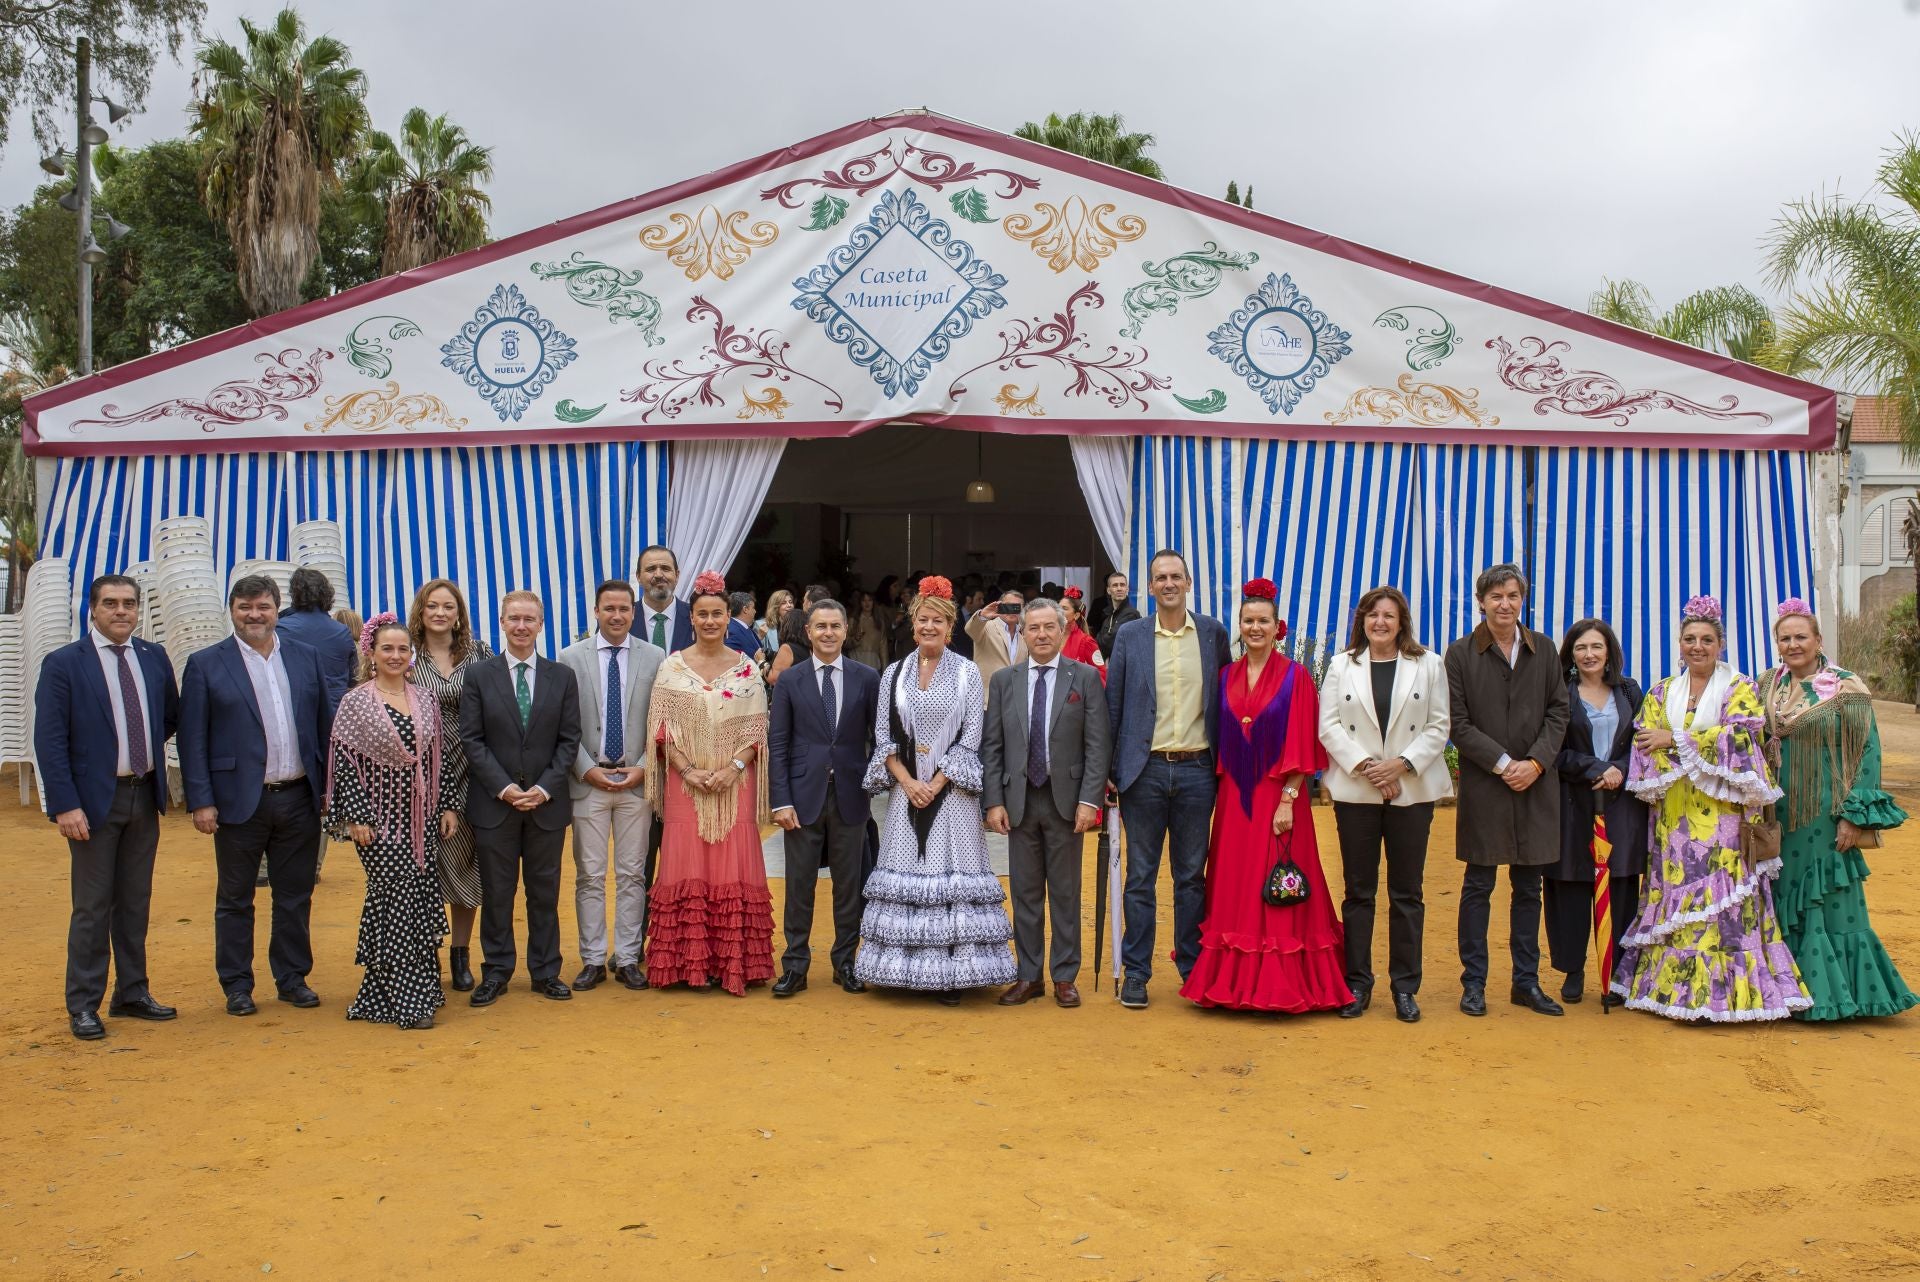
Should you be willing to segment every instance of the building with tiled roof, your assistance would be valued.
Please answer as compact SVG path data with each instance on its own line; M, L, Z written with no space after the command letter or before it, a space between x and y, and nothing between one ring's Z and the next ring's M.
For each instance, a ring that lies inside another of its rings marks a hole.
M1903 452L1897 416L1887 398L1875 396L1854 397L1842 485L1843 493L1839 509L1842 545L1838 581L1842 610L1852 614L1879 610L1915 588L1914 565L1902 530L1913 504L1920 499L1920 458L1907 458Z

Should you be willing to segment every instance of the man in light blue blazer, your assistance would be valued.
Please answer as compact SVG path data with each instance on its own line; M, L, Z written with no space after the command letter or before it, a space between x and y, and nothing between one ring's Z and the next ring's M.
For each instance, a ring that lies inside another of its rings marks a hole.
M1198 957L1204 908L1204 871L1216 789L1215 750L1218 742L1219 674L1230 662L1226 629L1218 620L1189 611L1191 576L1182 553L1162 549L1150 560L1150 589L1157 605L1152 615L1125 623L1116 631L1105 690L1111 722L1112 779L1118 791L1128 846L1121 953L1124 975L1119 1001L1131 1010L1147 1007L1156 927L1156 886L1164 844L1170 847L1174 890L1175 963L1183 981Z

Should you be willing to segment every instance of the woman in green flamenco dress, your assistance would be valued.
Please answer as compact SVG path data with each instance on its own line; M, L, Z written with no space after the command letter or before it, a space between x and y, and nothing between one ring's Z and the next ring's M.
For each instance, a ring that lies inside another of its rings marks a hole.
M1761 680L1768 746L1784 794L1776 809L1782 826L1782 867L1776 887L1776 902L1787 941L1815 1004L1796 1016L1812 1021L1893 1015L1919 1004L1869 925L1863 885L1869 871L1859 848L1879 843L1878 833L1901 824L1907 816L1881 788L1881 748L1870 695L1858 676L1829 664L1821 650L1821 636L1810 606L1796 597L1779 605L1773 632L1782 663Z

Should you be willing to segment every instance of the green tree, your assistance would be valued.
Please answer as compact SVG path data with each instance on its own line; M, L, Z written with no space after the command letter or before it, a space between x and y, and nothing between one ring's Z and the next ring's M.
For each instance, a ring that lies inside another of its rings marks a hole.
M137 108L144 103L159 45L176 58L185 39L197 29L205 13L205 0L0 0L0 153L7 145L12 107L27 105L36 139L48 152L72 143L74 95L74 50L79 36L91 39L94 90Z
M1124 132L1124 119L1119 114L1103 115L1075 112L1064 117L1056 113L1049 114L1043 122L1022 124L1016 131L1016 136L1155 179L1165 179L1163 168L1145 153L1157 142L1152 134Z
M26 571L34 559L37 521L33 463L22 450L23 399L70 378L70 370L61 362L44 334L25 316L15 313L0 318L0 349L6 359L0 366L0 537L0 553L10 570L4 607L7 612L18 611L23 599Z
M475 145L461 128L443 114L431 117L417 106L405 113L398 138L374 130L352 180L356 192L383 212L382 274L399 273L487 243L491 200L481 186L493 176L491 148Z
M1230 178L1225 197L1227 204L1239 205L1241 201L1237 181Z
M1736 359L1773 368L1769 347L1775 336L1775 318L1765 302L1742 285L1712 287L1688 295L1664 313L1659 312L1646 285L1630 279L1608 280L1589 299L1588 310L1590 314L1699 348L1721 352ZM1800 373L1806 369L1805 363L1781 372Z
M1851 201L1838 194L1798 200L1785 208L1768 240L1768 267L1772 284L1795 291L1782 311L1771 350L1776 362L1804 362L1887 399L1897 416L1906 453L1920 455L1920 134L1901 134L1885 152L1867 200Z
M359 153L366 129L365 78L343 43L325 34L308 41L300 14L288 7L265 27L240 19L245 49L217 40L203 47L196 58L204 88L195 108L194 134L207 146L206 206L226 226L234 248L239 289L256 317L297 304L320 251L318 234L324 193L338 185L342 167Z

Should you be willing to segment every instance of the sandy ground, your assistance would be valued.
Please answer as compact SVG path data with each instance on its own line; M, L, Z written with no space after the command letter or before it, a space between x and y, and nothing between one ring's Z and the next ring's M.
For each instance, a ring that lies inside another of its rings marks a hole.
M1920 1014L1848 1026L1688 1027L1584 1003L1555 1021L1506 1005L1497 936L1493 1010L1484 1021L1460 1016L1453 930L1459 880L1447 811L1430 858L1425 1020L1250 1017L1192 1009L1161 976L1149 1012L1122 1011L1106 982L1080 1011L844 995L823 981L792 1002L604 988L558 1005L517 987L488 1011L452 1003L435 1030L415 1034L344 1021L362 880L338 846L315 906L318 1011L265 1002L252 1020L225 1016L211 970L211 847L177 816L165 825L150 945L155 992L183 1011L171 1025L114 1020L103 1043L70 1040L61 1004L67 854L48 823L12 804L12 774L0 778L0 992L0 1276L22 1279L540 1277L987 1279L1859 1279L1920 1277ZM1920 824L1880 851L1869 893L1880 933L1910 979L1920 980ZM1883 704L1891 777L1910 809L1920 808L1920 717ZM1317 814L1322 852L1333 849L1331 813Z

